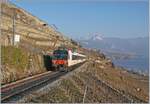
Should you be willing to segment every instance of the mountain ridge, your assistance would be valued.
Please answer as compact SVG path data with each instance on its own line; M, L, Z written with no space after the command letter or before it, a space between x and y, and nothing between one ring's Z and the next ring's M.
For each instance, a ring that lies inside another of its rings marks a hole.
M82 39L84 38L76 40L83 46L87 48L92 48L96 49L100 50L99 49L104 52L106 51L110 51L124 53L130 53L138 55L141 55L148 56L149 49L148 45L149 39L148 41L149 37L143 37L127 38L111 37L102 37L102 35L99 35L95 34L97 35L93 35L89 38L85 39Z

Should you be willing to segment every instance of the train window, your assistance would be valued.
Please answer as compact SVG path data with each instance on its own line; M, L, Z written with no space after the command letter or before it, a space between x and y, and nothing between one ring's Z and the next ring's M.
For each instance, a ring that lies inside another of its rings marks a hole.
M53 52L53 54L56 60L57 59L67 60L68 56L68 51L66 50L56 50Z
M72 55L72 60L75 60L84 59L84 57L75 55Z

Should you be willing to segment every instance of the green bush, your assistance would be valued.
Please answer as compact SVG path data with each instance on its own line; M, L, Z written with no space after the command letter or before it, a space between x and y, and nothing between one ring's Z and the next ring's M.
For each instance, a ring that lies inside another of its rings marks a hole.
M21 48L17 48L12 46L9 46L5 47L7 46L2 46L1 49L1 59L2 65L6 65L6 63L9 67L13 67L19 69L25 69L26 65L27 67L28 61L28 57L27 52L23 51Z

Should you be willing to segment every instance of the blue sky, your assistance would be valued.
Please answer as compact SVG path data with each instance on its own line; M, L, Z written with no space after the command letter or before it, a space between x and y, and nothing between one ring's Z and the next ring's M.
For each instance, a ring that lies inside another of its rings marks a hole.
M148 1L141 1L143 0L138 1L122 0L124 1L114 0L108 0L107 2L103 0L87 0L89 1L83 0L64 1L46 0L10 0L18 6L26 10L32 14L47 22L50 25L54 24L58 27L58 31L59 31L65 34L65 35L73 38L86 37L90 34L99 32L98 33L102 34L102 36L107 37L119 37L124 38L137 37L141 37L148 36L148 5Z

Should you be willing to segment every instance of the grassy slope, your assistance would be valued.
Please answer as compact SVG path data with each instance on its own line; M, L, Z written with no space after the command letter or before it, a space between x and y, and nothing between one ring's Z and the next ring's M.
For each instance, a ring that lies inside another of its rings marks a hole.
M9 65L9 67L16 68L20 70L22 70L26 68L28 63L28 57L27 52L24 51L19 48L14 47L10 46L6 47L2 46L1 49L2 63L2 65Z

